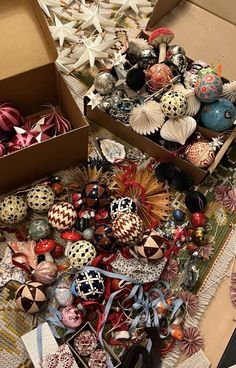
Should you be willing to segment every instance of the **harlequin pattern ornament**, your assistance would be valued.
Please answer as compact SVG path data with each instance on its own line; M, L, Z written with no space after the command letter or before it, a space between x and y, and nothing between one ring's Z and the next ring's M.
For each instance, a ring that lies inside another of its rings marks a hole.
M97 340L96 336L92 331L86 330L84 331L83 331L76 336L74 340L74 348L75 350L79 355L86 356L90 355L96 348L97 344Z
M118 240L125 245L132 245L137 242L141 240L143 233L144 228L143 223L140 217L135 213L128 212L126 213L120 213L115 219L113 223L113 233L115 237Z
M48 221L50 225L58 230L64 230L68 229L72 227L76 221L77 217L77 214L75 209L73 205L68 202L58 202L52 206L48 213Z
M96 250L94 246L89 242L85 240L79 240L79 241L72 243L69 248L67 258L70 264L71 268L77 269L78 270L87 265L96 257Z
M97 181L90 181L84 188L82 192L82 200L84 205L89 208L96 209L102 208L109 204L110 198L110 193L109 189L106 185L101 183Z
M215 153L214 149L208 142L198 141L189 146L186 151L186 159L192 164L197 167L204 168L205 168L209 167L214 160L215 158Z
M70 287L67 283L63 282L60 282L56 287L54 291L54 296L57 302L60 306L65 306L69 305L73 303L74 298L70 291Z
M114 219L116 218L118 214L127 212L131 212L135 213L138 211L137 207L135 203L131 198L127 197L122 197L118 199L114 199L111 204L110 209L111 218Z
M21 197L16 195L12 195L5 197L1 203L0 204L0 221L4 222L6 224L10 225L19 223L26 217L28 208L26 201Z
M54 203L55 195L54 191L51 188L51 187L45 184L38 184L30 190L27 194L26 199L29 207L35 211L35 212L42 213L48 211L53 204Z
M62 309L61 316L61 320L65 327L73 329L78 328L81 324L83 320L83 312L75 305L69 305Z
M220 97L223 90L223 83L220 77L217 75L213 73L209 73L197 79L197 80L194 86L194 89L196 96L201 102L206 103L210 103L216 100Z
M39 282L29 282L23 285L22 285L17 289L15 297L15 301L18 308L24 312L33 314L39 312L45 305L47 301L46 290L44 285Z
M15 108L9 103L2 103L4 104L0 104L0 131L4 131L7 132L11 131L22 123L23 119L19 111Z
M152 230L152 231L148 230L144 232L144 234L142 240L136 245L134 249L136 253L139 257L141 261L150 262L150 263L154 263L158 261L163 257L165 248L165 244L164 240L156 231Z
M170 81L173 77L171 69L166 65L164 64L155 64L149 68L146 73L146 77L148 82L148 86L154 91L161 89L163 87L170 82Z
M114 249L114 244L113 246L115 239L113 233L112 224L106 223L107 224L103 224L96 226L94 233L94 237L96 244L96 245L101 251L108 252L110 251L111 253Z
M183 93L182 93L178 91L169 91L171 92L166 92L162 97L160 101L161 110L166 117L172 118L176 118L185 115L187 107L187 100Z
M50 234L51 230L47 220L43 219L35 219L37 220L33 220L29 225L29 238L33 240L38 241L42 239L48 238Z
M219 99L219 100L212 103L213 104L208 104L203 107L201 111L201 115L200 115L203 126L214 131L220 132L231 128L233 125L236 118L236 111L235 107L232 102L231 102L226 99Z
M103 277L99 272L95 271L89 271L85 272L79 272L76 276L72 284L71 289L72 294L86 300L96 300L100 298L103 294L105 289L104 285L104 281Z

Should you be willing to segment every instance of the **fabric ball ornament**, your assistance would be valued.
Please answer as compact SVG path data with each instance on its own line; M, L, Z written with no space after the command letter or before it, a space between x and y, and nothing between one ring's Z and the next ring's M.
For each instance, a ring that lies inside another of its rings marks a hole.
M170 183L177 191L183 192L189 190L193 184L193 179L191 175L189 173L181 171L176 171L176 172L173 178Z
M91 182L87 184L84 188L82 192L82 200L84 205L89 208L96 209L102 208L109 204L110 198L110 193L109 189L106 185L101 183L97 181L91 181Z
M45 305L47 301L47 298L45 286L39 282L29 282L23 285L22 285L17 289L15 297L15 301L18 308L24 312L33 314L39 312Z
M74 298L70 291L70 287L67 283L61 282L56 287L54 292L54 296L57 302L60 306L67 306L73 303Z
M162 97L160 101L161 110L166 117L172 118L176 118L185 115L187 107L187 100L183 93L182 93L178 91L169 91L171 92L166 92Z
M33 273L35 278L37 281L43 283L41 284L49 285L53 283L56 280L57 276L57 266L55 263L48 261L41 261L36 267Z
M50 225L58 230L64 230L68 229L72 227L76 221L77 217L77 214L75 209L73 205L68 202L58 202L52 206L48 213L48 221Z
M198 78L194 86L194 89L196 96L201 102L206 103L210 103L216 100L220 97L223 90L223 83L220 77L217 75L213 73L209 73L199 78Z
M29 226L29 238L33 240L38 241L42 239L48 238L50 234L51 230L47 220L43 219L36 219L31 222Z
M113 233L115 237L118 240L125 245L132 245L137 242L142 238L144 228L143 223L140 217L135 213L128 212L126 213L120 213L116 218L113 223Z
M144 233L142 240L136 245L134 249L136 253L142 262L143 261L153 263L157 262L163 257L165 248L165 243L163 239L156 231L152 230L152 231L149 230Z
M171 69L166 65L164 64L155 64L149 68L146 73L146 77L148 82L148 86L154 91L161 89L163 87L170 82L170 81L173 77Z
M79 241L72 243L69 248L67 258L70 264L71 268L77 269L78 270L87 265L96 257L96 250L94 246L89 242L85 240L79 240Z
M76 276L72 284L71 289L72 294L86 300L98 300L103 294L105 289L104 285L104 281L103 277L99 272L95 271L89 271L87 272L79 272Z
M92 331L86 330L84 331L83 331L76 336L73 343L75 351L80 355L84 356L88 356L89 355L96 349L97 343L97 338L95 334Z
M236 118L236 109L232 102L229 101L225 99L218 99L220 100L214 102L211 104L206 105L202 108L200 116L201 120L203 126L214 131L219 132L229 129L232 127Z
M26 201L21 197L16 195L11 195L6 197L5 197L1 203L0 204L0 220L6 224L10 225L19 223L26 217L28 208Z
M61 313L61 320L65 327L73 329L75 329L79 327L83 321L83 312L75 305L69 305L64 308L63 309Z
M110 209L111 218L114 219L121 213L130 212L136 213L137 211L137 207L135 203L131 198L127 197L121 197L121 198L113 200L111 204Z
M30 190L27 194L26 199L29 207L35 211L35 212L42 213L48 211L54 203L55 195L54 191L52 190L50 186L43 184L38 184Z
M186 159L192 164L197 167L203 168L207 168L211 165L215 158L215 152L212 146L207 142L200 141L194 143L187 148L186 155Z
M9 103L2 103L4 104L0 104L0 131L4 131L8 132L13 130L14 128L15 127L20 126L23 120L23 119L19 111L15 108Z
M115 239L113 233L112 224L101 224L96 227L94 233L94 237L96 244L96 245L99 249L100 250L106 252L112 252L114 249L114 244L113 246Z
M196 191L192 191L187 194L185 199L185 203L187 207L192 213L197 212L202 212L206 206L207 202L207 200L204 194L200 192Z
M167 180L168 181L172 180L176 172L175 166L171 163L170 163L162 162L164 163L160 163L157 167L156 165L155 172L156 176L158 180L163 182L163 181Z

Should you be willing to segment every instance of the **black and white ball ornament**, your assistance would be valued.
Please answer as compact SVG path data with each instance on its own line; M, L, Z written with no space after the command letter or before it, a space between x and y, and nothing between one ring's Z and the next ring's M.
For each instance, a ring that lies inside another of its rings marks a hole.
M119 213L131 212L136 213L137 211L137 207L135 203L131 198L127 197L121 197L121 198L113 200L110 207L110 212L112 219L115 219Z
M79 241L72 243L69 247L67 253L66 251L67 258L70 264L70 267L74 269L78 270L85 266L86 266L91 263L91 262L96 256L96 250L94 246L89 242L85 240L79 240Z
M20 310L24 312L33 314L39 312L45 305L47 301L47 298L45 286L39 282L28 282L28 283L21 285L16 292L15 298L15 302L17 306Z
M82 299L89 300L98 300L104 293L105 288L104 283L104 279L102 275L98 272L96 271L89 271L85 272L79 272L76 276L72 284L71 289L71 293L77 297L81 297Z
M6 224L10 225L19 223L24 220L27 214L28 208L27 202L21 197L16 195L11 195L6 197L5 197L1 203L0 204L0 221L4 222Z
M144 233L142 240L136 245L134 249L136 253L140 259L141 260L145 262L154 263L159 261L164 255L164 251L166 247L164 240L156 231L152 230L152 231L149 230Z
M35 211L35 212L42 213L48 211L52 206L54 202L55 197L55 193L54 192L50 186L45 184L38 184L30 190L27 194L26 199L29 207Z
M77 213L74 207L71 203L67 202L58 202L52 206L48 213L48 221L50 225L58 230L65 230L70 228L75 224L77 217Z
M164 94L161 99L160 102L161 109L164 115L169 118L177 118L186 114L187 106L187 100L184 94L178 91L169 91Z

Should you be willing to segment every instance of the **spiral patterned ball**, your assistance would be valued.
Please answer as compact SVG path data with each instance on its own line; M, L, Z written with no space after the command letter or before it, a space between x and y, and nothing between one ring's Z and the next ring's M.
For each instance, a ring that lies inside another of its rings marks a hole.
M113 223L113 234L116 239L120 242L125 245L132 245L139 241L142 237L144 228L143 223L140 217L136 214L127 212L128 213L120 213L116 218Z
M48 221L50 225L58 230L64 230L68 229L72 227L76 221L77 217L77 214L75 209L73 205L68 202L61 202L54 204L51 208L48 213Z

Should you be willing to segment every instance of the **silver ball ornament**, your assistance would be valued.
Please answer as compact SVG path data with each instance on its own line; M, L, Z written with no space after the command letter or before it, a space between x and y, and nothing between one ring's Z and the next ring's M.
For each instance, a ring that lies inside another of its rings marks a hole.
M152 49L144 49L139 52L137 56L137 61L139 68L144 69L146 69L151 66L157 63L157 57L155 51Z
M88 241L93 239L94 234L94 230L92 228L88 228L84 230L82 234L83 238L83 239Z
M94 86L98 93L99 93L102 95L106 95L110 93L111 93L115 86L115 78L110 73L106 72L101 72L95 77L94 82Z
M0 204L0 221L4 222L6 224L10 225L20 223L25 218L27 214L28 208L26 201L21 197L16 195L11 195L6 197L5 197L1 203Z

